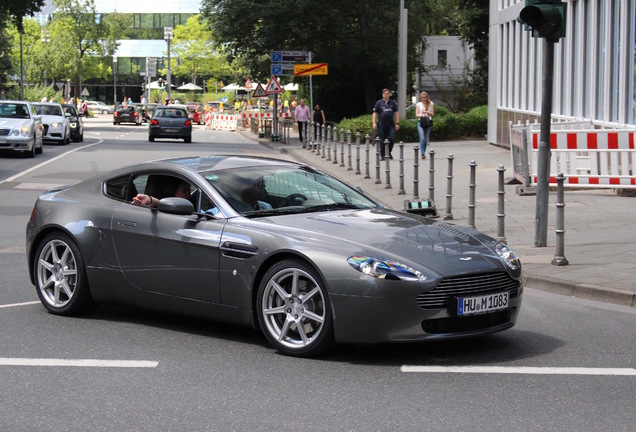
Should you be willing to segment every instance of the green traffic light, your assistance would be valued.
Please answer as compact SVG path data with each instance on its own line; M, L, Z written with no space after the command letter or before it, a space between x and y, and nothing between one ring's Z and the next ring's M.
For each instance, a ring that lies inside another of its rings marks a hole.
M547 38L555 40L565 37L566 19L566 4L561 2L545 0L540 3L535 1L526 2L528 5L521 10L518 20L532 28L534 37Z

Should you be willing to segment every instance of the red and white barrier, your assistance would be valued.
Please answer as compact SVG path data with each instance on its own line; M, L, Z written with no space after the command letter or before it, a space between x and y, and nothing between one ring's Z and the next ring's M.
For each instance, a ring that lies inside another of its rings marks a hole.
M636 157L635 132L630 130L612 130L592 129L590 130L557 130L552 132L550 136L551 157L550 162L550 185L557 185L556 177L561 173L565 176L564 185L571 187L602 188L636 188L636 176L634 164ZM528 174L531 185L537 185L538 154L540 131L532 127L511 127L511 150L516 177L523 181ZM528 171L524 172L523 142L526 142Z

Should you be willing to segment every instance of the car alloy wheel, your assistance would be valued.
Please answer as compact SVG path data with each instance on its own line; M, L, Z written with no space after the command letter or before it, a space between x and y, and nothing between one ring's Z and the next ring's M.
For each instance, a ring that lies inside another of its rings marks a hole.
M270 343L280 351L287 354L297 356L314 356L328 350L333 344L332 318L326 290L315 271L306 264L298 260L286 260L275 265L267 272L260 285L257 302L257 311L262 330Z
M54 233L48 235L41 243L37 251L34 264L36 288L40 299L44 306L52 313L63 315L75 315L88 312L94 309L96 305L91 296L82 256L77 246L65 233Z

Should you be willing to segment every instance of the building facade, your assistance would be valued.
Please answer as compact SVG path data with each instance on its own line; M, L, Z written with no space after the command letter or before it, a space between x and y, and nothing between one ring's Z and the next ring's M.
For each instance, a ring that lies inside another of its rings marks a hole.
M636 5L635 0L565 0L567 12L566 36L555 44L552 118L591 120L596 126L625 128L634 128L635 83ZM489 67L489 112L488 139L491 143L509 147L509 122L521 122L538 120L541 114L542 92L543 39L535 38L516 20L525 5L525 0L490 0Z

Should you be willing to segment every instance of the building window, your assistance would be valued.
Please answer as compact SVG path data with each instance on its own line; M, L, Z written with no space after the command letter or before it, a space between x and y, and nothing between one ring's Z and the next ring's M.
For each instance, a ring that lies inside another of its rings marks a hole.
M447 50L438 50L437 55L437 67L440 68L446 68L447 64Z

